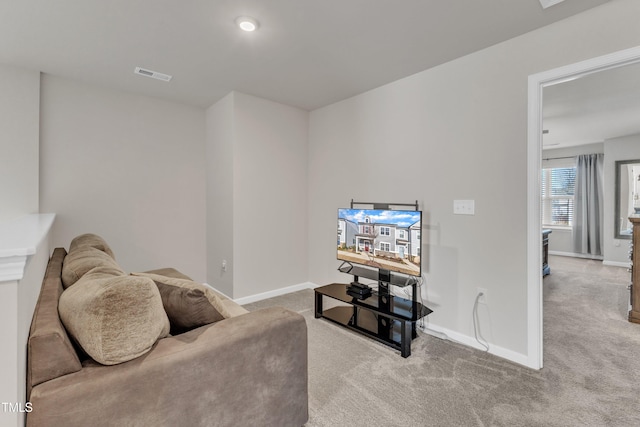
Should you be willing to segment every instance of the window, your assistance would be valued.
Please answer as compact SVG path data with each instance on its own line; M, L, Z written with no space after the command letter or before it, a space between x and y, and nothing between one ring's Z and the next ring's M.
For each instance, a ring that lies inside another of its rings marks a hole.
M404 239L405 239L405 231L403 230L399 230L399 237L397 238Z
M381 251L385 251L389 252L390 250L390 244L388 243L381 242L380 245L380 249Z
M553 167L543 168L542 173L542 222L544 226L565 226L569 227L573 225L575 177L576 171L575 165L570 167Z
M380 235L387 236L391 235L390 234L390 228L388 227L380 227Z

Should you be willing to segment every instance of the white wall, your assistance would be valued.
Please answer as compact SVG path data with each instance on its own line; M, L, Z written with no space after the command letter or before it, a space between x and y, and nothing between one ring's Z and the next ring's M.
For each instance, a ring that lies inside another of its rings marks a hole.
M172 266L199 281L204 281L206 268L205 187L205 109L171 103L157 99L104 89L44 74L41 85L41 116L40 204L42 211L58 213L53 233L53 245L67 247L74 236L91 231L103 236L112 247L121 266L126 272Z
M0 222L13 231L16 223L21 221L28 214L39 213L39 163L40 73L5 65L0 66ZM28 258L22 277L18 280L0 281L0 317L3 326L0 332L0 340L3 344L0 354L0 401L19 405L24 412L26 400L26 344L32 316L49 254L49 240L46 236L37 247L36 253ZM24 413L0 410L0 426L24 426ZM8 244L4 228L1 241L4 250ZM9 263L13 262L10 256Z
M44 239L38 247L37 253L29 257L22 279L9 282L0 282L0 305L2 309L0 317L3 321L3 325L0 335L3 343L0 355L0 372L2 379L0 383L0 402L7 402L13 404L19 403L22 409L22 413L14 413L0 409L0 426L24 426L24 406L26 402L26 370L27 344L30 326L50 252L49 239Z
M38 182L39 124L39 105L40 73L0 64L0 223L16 219L26 214L38 212Z
M386 202L419 200L425 213L423 246L426 287L423 293L428 305L436 311L429 317L429 325L473 343L472 310L478 287L487 289L487 304L479 310L482 335L489 341L492 352L522 363L528 361L526 248L527 166L527 79L529 75L640 44L636 18L640 12L640 1L618 0L574 17L313 112L310 121L309 172L309 278L317 284L349 279L336 272L335 247L336 208L346 206L351 199ZM456 216L452 214L453 199L476 199L476 216Z
M307 282L307 157L308 113L296 108L237 92L233 92L207 110L208 205L207 217L209 238L209 284L236 299L270 292ZM222 260L227 260L227 272L221 270Z
M233 250L234 246L233 229L234 224L233 209L234 164L233 155L235 135L234 130L234 93L230 93L207 110L206 157L207 193L206 197L207 203L206 219L207 225L207 283L228 296L233 296L233 273L234 265ZM222 267L222 260L226 261L226 271Z
M26 364L28 335L34 310L50 253L49 232L55 215L42 215L34 214L22 216L18 219L0 224L0 321L3 326L0 330L0 340L3 344L0 354L0 401L7 405L12 405L14 409L4 407L0 409L0 426L24 426L26 397Z
M304 283L308 281L307 190L307 164L308 112L261 98L235 92L234 117L235 132L234 161L234 223L234 298L246 297Z
M608 250L605 254L605 263L616 265L628 265L629 261L629 240L619 239L614 239L615 201L615 162L621 160L629 160L640 159L640 135L632 135L613 139L605 141L605 180L607 189L611 189L611 191L605 193L605 206L610 206L610 209L605 210L604 221L605 226L604 231L604 242L605 246Z

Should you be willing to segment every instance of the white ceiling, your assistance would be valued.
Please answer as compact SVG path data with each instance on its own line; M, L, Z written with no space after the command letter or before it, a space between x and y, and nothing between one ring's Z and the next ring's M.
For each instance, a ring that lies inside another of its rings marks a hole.
M0 62L108 87L204 107L211 105L229 92L235 90L310 110L341 100L530 31L604 3L609 0L571 0L543 9L539 0L172 0L0 0ZM248 14L260 20L260 29L253 33L243 33L234 26L234 18ZM167 83L132 74L136 66L172 75L172 81Z
M553 149L600 142L617 137L640 133L640 64L634 64L595 73L567 82L544 88L543 95L543 128L550 132L543 137L543 148Z

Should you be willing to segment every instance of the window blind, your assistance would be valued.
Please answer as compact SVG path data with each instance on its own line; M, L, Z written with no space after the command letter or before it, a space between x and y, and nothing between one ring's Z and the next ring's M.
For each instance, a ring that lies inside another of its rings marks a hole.
M576 171L575 166L570 167L560 167L546 168L542 170L542 213L543 225L550 226L572 226L574 213L574 203L575 175Z

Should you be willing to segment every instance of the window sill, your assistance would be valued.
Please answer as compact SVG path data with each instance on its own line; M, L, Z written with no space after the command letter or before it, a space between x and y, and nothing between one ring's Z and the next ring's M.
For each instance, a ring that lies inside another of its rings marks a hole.
M548 225L542 225L542 228L545 229L557 230L568 231L572 231L572 227L570 226L566 226Z

